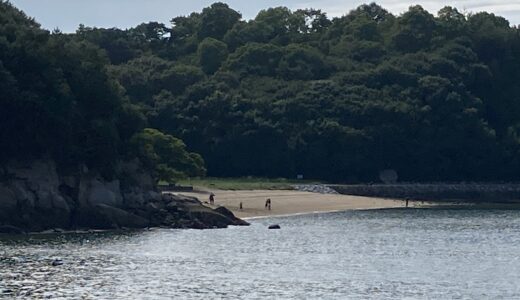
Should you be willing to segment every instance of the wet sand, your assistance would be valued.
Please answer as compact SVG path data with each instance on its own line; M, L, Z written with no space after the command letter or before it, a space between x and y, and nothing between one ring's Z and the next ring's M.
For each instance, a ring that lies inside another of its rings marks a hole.
M239 190L235 191L225 190L208 190L199 192L182 192L176 193L195 197L204 202L208 202L209 193L215 193L215 204L211 207L224 206L229 209L237 216L241 218L250 218L283 215L303 214L310 213L339 211L355 209L374 209L404 207L405 203L404 201L367 197L342 195L336 194L323 194L307 192L287 190ZM272 203L271 210L265 209L265 200L270 197ZM243 210L238 209L241 201L243 205ZM209 202L205 204L209 206Z

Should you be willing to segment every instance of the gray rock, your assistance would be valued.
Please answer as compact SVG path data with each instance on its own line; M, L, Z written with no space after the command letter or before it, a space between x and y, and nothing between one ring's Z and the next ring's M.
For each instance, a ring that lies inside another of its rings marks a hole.
M160 209L158 205L155 203L154 203L151 202L146 204L146 210L150 212L154 212L159 210Z
M62 196L58 195L56 195L52 200L53 208L59 210L70 212L70 208L68 203Z
M56 183L58 182L58 177L56 171L55 162L48 160L37 160L29 163L11 162L7 167L7 172L14 175L18 179L22 179L35 182Z
M51 264L53 266L60 266L64 264L62 260L60 259L54 259Z
M179 206L177 202L173 201L169 202L166 206L166 209L169 211L177 211L179 210Z
M26 232L23 230L15 226L7 225L4 225L0 226L0 234L23 234Z
M294 185L293 187L295 190L315 193L326 194L337 194L337 192L333 189L328 186L320 184L307 184L305 185Z
M142 191L139 190L134 188L129 192L124 193L123 196L124 200L124 204L126 207L135 208L141 207L144 205L146 201Z
M199 205L203 204L197 199L199 198L184 195L180 194L176 195L166 193L164 194L163 195L163 200L170 201L174 201L178 203L185 204L194 204Z
M79 187L79 201L81 206L94 206L98 204L104 204L112 206L123 206L123 199L121 193L120 186L120 182L117 180L110 182L103 182L96 178L91 178L85 177L81 179Z
M61 178L61 183L69 188L74 189L77 187L77 178L73 176L66 176Z
M155 191L155 184L149 175L143 170L138 160L122 166L118 171L124 181L124 193L122 193L120 181L108 182L85 168L74 174L57 174L55 163L43 160L30 163L12 163L2 168L5 177L10 179L0 184L0 224L14 225L18 227L4 227L3 231L16 233L25 231L38 232L54 228L70 229L75 228L98 229L123 228L144 228L150 226L162 226L196 228L221 228L231 225L249 225L237 218L228 210L222 207L214 210L203 205L197 198L181 195L162 194Z
M12 164L8 166L8 172L14 175L16 179L23 180L27 183L27 187L35 193L38 198L45 197L49 194L54 194L58 193L58 187L60 183L55 164L53 161L45 160L38 160L27 165L23 164Z
M20 204L25 208L34 208L35 206L35 202L36 198L35 194L31 191L29 189L25 183L24 181L17 180L10 183L10 187L12 191L13 191L18 202Z
M36 204L36 208L46 210L51 210L53 207L53 198L58 195L56 194L51 193L48 191L41 191L37 193L38 198Z
M68 204L61 194L59 187L61 183L57 173L55 163L48 160L39 160L29 164L11 163L7 168L9 173L13 175L17 179L10 183L18 201L25 210L30 209L36 209L42 212L41 220L47 220L51 223L55 215L53 209L59 210L56 215L59 219L62 217L67 220L70 209ZM63 220L58 224L64 225Z
M153 190L155 187L155 182L151 175L148 172L144 171L142 165L138 159L133 159L135 160L125 162L121 162L118 168L125 178L129 181L131 185L137 185L144 190Z
M190 212L192 224L191 224L190 228L199 229L221 228L225 228L229 225L232 225L233 223L230 219L223 215L214 211L215 210L209 209L202 209Z
M38 198L35 206L37 209L48 210L52 210L57 209L55 210L70 212L70 207L68 203L62 195L57 191L42 191L38 194Z
M245 226L249 225L249 223L243 220L238 218L228 209L226 207L220 206L215 209L215 211L225 216L230 220L232 221L232 224L230 225Z
M153 191L150 191L146 193L147 195L148 201L155 201L153 202L159 201L163 198L162 197L161 193Z
M105 204L99 204L94 207L99 211L99 213L115 224L120 227L137 228L141 228L148 227L150 223L148 220L126 211L115 207L109 206Z
M4 185L0 185L0 210L7 210L16 209L18 201L17 201L15 193L10 189Z

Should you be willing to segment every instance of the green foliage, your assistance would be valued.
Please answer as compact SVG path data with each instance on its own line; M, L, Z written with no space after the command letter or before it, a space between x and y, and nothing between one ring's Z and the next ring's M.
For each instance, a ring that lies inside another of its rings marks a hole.
M199 62L202 68L206 74L212 74L216 72L220 67L222 63L228 56L228 52L227 45L224 43L212 38L206 38L199 44L197 54L198 54Z
M179 180L188 176L194 177L201 176L205 176L206 170L204 167L204 162L202 158L199 154L187 152L185 144L180 140L172 136L164 134L155 129L147 128L141 132L136 134L131 141L134 147L138 151L137 155L145 165L155 170L157 179L172 182Z
M254 75L275 76L281 58L284 50L277 46L269 44L261 44L251 43L240 48L231 55L226 64L226 68L242 75Z
M37 24L7 2L0 1L0 130L0 161L53 158L61 168L74 168L83 163L107 177L114 177L118 161L135 158L137 146L130 139L146 125L146 118L138 106L130 104L120 83L108 70L110 63L121 63L142 53L128 33L117 29L89 29L81 26L76 35L66 35L57 31L52 34L40 28ZM164 89L178 93L204 76L198 68L190 66L173 65L169 62L149 59L150 71L144 75L125 66L113 67L128 72L126 82L121 80L130 90L135 97L139 80L146 82L143 86L151 85L148 94L144 93L142 99ZM178 147L162 148L159 154L169 160L159 160L160 168L167 169L171 167L168 163L175 163L178 172L202 175L203 162L199 155L183 153L183 144L175 139ZM140 31L147 46L161 37L159 24L151 24L132 29L133 34ZM182 164L172 160L172 155L181 155ZM149 162L150 169L159 167ZM137 62L146 58L136 58Z
M271 178L242 177L240 178L193 178L178 180L179 185L187 185L204 188L226 190L293 190L293 185L302 184L318 184L321 182L302 180L291 180L280 178L273 179Z
M375 3L362 5L342 17L330 19L319 10L307 9L292 11L284 6L261 10L253 20L241 20L240 14L222 3L216 3L200 12L173 18L170 26L152 22L126 30L87 28L83 26L74 35L50 34L5 2L0 15L0 83L2 157L47 153L74 160L85 160L105 166L122 155L138 154L162 177L176 178L191 172L190 165L202 166L197 159L185 158L186 163L180 164L166 153L185 147L169 135L181 138L190 150L203 155L210 176L292 177L304 173L305 177L351 182L376 180L380 169L395 169L402 180L519 180L520 68L520 31L505 19L488 13L464 14L451 7L442 8L436 16L416 5L397 17ZM142 131L147 126L165 133L151 131ZM169 145L165 154L158 145Z
M431 42L436 25L436 23L433 15L426 11L420 6L413 6L399 18L397 24L397 30L392 37L393 43L398 50L405 52L414 52L423 49L427 49Z
M332 68L325 62L322 54L315 49L308 47L303 47L299 45L292 44L285 48L285 52L279 63L277 72L283 77L288 80L295 79L309 80L312 79L320 79L328 77Z
M189 86L203 79L204 73L197 67L189 65L179 64L151 55L147 55L132 60L125 64L112 68L114 75L125 88L131 99L136 103L142 103L152 105L152 97L160 92L164 90L176 94L180 94Z
M200 28L198 34L200 39L208 38L222 39L228 30L232 28L241 18L241 14L229 8L227 4L222 3L218 2L211 5L210 7L204 8L200 16Z

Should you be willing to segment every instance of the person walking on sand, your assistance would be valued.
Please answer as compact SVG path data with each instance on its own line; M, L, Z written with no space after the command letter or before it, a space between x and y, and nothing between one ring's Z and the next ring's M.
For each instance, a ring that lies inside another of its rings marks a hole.
M214 203L214 195L212 192L209 197L210 206L211 205L215 204Z
M271 200L272 199L268 198L265 203L265 208L268 208L266 209L271 210Z

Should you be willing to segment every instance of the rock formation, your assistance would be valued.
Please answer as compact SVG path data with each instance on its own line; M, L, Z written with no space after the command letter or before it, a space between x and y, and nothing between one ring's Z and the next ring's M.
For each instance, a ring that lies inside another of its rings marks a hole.
M80 166L77 171L69 172L65 175L58 171L54 162L49 160L41 160L28 163L12 162L0 168L0 226L5 232L12 233L18 230L35 232L51 229L103 229L156 227L160 226L176 228L224 228L230 225L247 225L247 223L235 217L231 212L224 208L213 209L206 207L196 198L157 193L152 177L141 169L138 161L122 163L118 166L118 179L108 180L96 173L90 171L84 166Z

